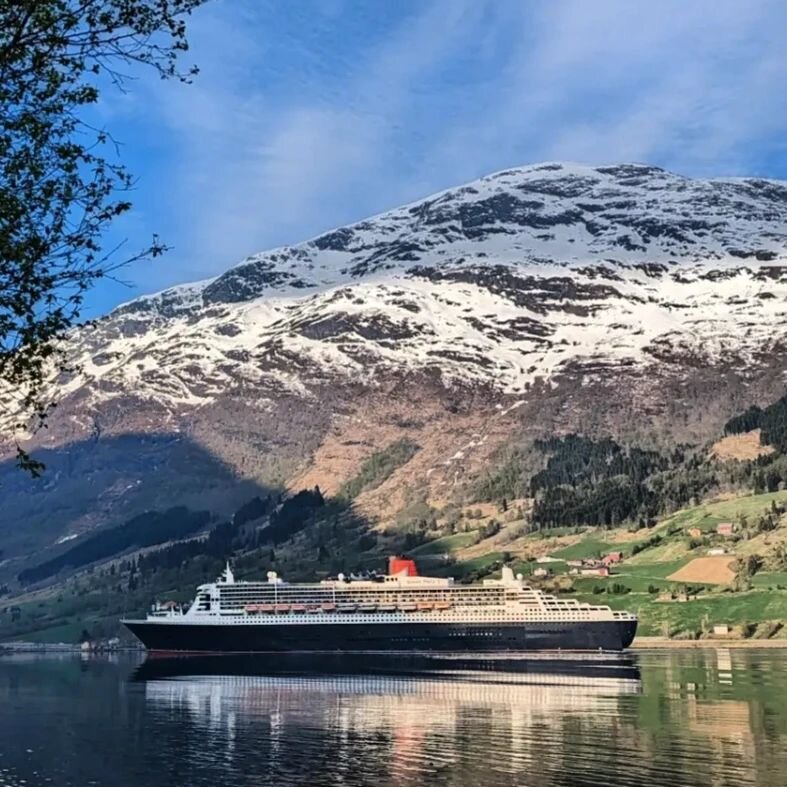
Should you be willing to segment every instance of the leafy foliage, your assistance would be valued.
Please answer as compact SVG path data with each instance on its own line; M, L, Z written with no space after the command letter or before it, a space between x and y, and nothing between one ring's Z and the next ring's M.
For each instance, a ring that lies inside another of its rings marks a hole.
M41 424L50 406L42 387L52 364L63 371L66 364L57 342L79 317L85 291L123 262L103 247L107 227L131 207L126 195L134 183L131 175L117 160L115 144L107 131L91 127L85 120L86 109L99 101L100 85L125 82L119 68L150 67L162 77L172 77L187 81L194 70L183 73L177 70L177 56L187 49L185 17L204 0L22 0L0 3L0 393L27 417ZM19 448L18 464L35 475L43 468ZM131 259L161 254L166 247L157 239Z

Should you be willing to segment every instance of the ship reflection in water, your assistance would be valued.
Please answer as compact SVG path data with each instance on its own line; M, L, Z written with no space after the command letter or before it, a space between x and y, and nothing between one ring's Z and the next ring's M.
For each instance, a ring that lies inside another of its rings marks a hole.
M621 699L641 692L640 672L631 657L488 657L376 656L340 657L327 654L149 660L136 671L133 680L144 681L146 703L159 714L192 720L200 758L225 764L229 780L239 769L267 784L317 784L368 785L407 784L559 784L571 757L576 757L569 769L578 775L592 770L581 750L607 734L604 746L616 745L609 737L618 717Z
M559 787L622 785L629 787L783 787L787 770L787 662L781 649L722 650L702 649L615 655L439 656L367 654L350 657L326 654L159 659L140 664L127 655L54 658L35 654L0 657L0 787L80 786L115 787Z

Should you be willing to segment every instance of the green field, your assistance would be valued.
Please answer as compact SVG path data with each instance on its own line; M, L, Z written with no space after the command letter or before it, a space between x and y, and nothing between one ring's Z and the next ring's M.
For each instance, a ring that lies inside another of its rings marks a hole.
M628 588L632 591L647 593L650 587L656 587L660 590L673 590L679 588L683 583L671 581L666 579L670 574L676 571L688 562L685 558L669 562L631 565L625 562L615 568L613 573L608 580L598 577L578 577L574 582L575 587L581 591L592 591L593 586L603 586L607 584L618 583Z
M90 626L91 621L79 622L65 623L36 631L31 633L26 633L22 638L26 642L49 643L75 643L79 641L80 634L86 626Z
M618 551L621 549L614 544L592 537L588 537L572 545L556 550L549 555L563 560L580 559L584 559L598 557L610 551Z
M411 550L412 555L423 562L422 573L437 576L452 576L461 581L499 575L499 566L507 554L501 550L512 550L508 564L517 572L530 575L537 566L549 569L554 576L544 580L532 579L534 585L560 593L570 593L590 602L638 612L641 619L641 635L694 636L718 622L739 626L765 621L783 621L787 628L787 589L787 567L777 549L787 529L787 514L777 528L755 542L739 541L737 545L711 535L702 546L691 550L686 531L692 525L711 530L718 521L736 521L742 513L753 525L773 501L787 502L787 490L704 504L675 513L650 528L632 535L629 529L569 528L541 531L520 537L520 530L511 528L511 539L481 542L497 549L463 560L463 551L472 546L478 551L478 530L449 534L429 541ZM100 637L114 635L118 630L117 620L130 612L141 614L153 598L190 599L193 587L219 570L218 561L205 560L161 570L147 577L147 583L132 590L119 586L113 577L89 572L56 593L20 604L18 623L7 616L0 622L0 639L76 642L83 628ZM663 592L683 592L686 585L666 579L692 559L706 555L708 547L723 544L746 555L757 549L765 562L763 568L751 578L752 590L733 594L720 587L705 586L694 601L656 601ZM567 576L566 560L594 558L613 551L624 552L624 561L613 568L611 578ZM276 546L276 566L288 577L323 568L314 560L304 569L302 553L292 546ZM249 579L260 571L259 555L237 558L237 576ZM576 539L576 543L549 550L558 534L565 540ZM631 556L634 545L642 547L657 535L661 541ZM560 562L538 564L534 557L547 554ZM616 584L627 592L609 593Z
M752 583L755 588L771 588L776 589L780 586L787 588L787 571L775 572L770 572L766 571L757 573L752 579Z
M744 593L724 593L700 596L695 600L684 602L657 602L650 594L634 593L615 595L579 594L579 598L590 603L604 603L615 609L625 609L636 613L640 618L639 634L643 636L659 636L668 632L672 635L699 632L703 627L721 623L736 625L766 621L787 621L787 591L751 591Z
M469 531L471 532L460 533L444 536L428 542L417 547L411 551L412 556L425 555L431 555L451 553L475 543L478 538L477 531Z
M446 573L457 578L461 578L473 573L483 571L497 561L501 561L504 557L502 552L495 551L467 560L459 562L449 567Z
M787 502L787 490L755 495L748 495L731 499L703 504L689 509L682 510L665 519L663 524L670 526L677 525L687 528L697 526L701 529L709 528L722 521L734 521L741 515L748 517L757 516L770 507L772 502L782 503Z
M550 556L564 560L593 558L612 551L621 551L626 556L621 564L614 567L609 579L598 577L572 577L573 592L584 601L635 611L640 617L640 635L694 636L717 623L740 627L769 621L782 621L787 627L787 590L778 590L779 586L787 589L787 571L762 570L753 576L751 591L731 593L720 587L706 586L695 599L685 602L656 600L665 592L678 593L686 589L686 583L666 579L694 558L706 555L708 546L727 542L713 537L700 549L690 549L687 529L696 526L710 535L720 521L738 522L742 514L753 524L775 502L787 503L787 490L708 503L674 513L640 535L636 540L613 541L615 535L622 536L625 530L588 530L577 543L551 551ZM659 543L646 547L632 557L630 552L635 545L643 545L658 535ZM566 570L565 563L544 565L558 575ZM623 586L627 592L614 594L608 592L614 585ZM532 544L539 543L534 533ZM527 566L532 569L536 564L531 561Z

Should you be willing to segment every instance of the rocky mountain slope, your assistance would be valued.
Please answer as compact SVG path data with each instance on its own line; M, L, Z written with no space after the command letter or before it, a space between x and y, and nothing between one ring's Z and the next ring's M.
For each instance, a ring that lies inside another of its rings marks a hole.
M693 180L653 167L634 165L596 167L549 163L501 172L303 243L255 255L216 278L136 299L73 334L68 351L78 371L51 382L61 402L46 428L29 441L51 468L40 482L21 481L6 462L0 469L5 516L0 526L0 548L16 561L102 523L117 521L165 500L230 508L256 489L318 485L330 494L338 489L370 454L406 437L419 447L410 460L378 486L358 496L357 507L383 524L416 499L440 505L460 495L508 449L542 435L574 431L621 436L636 442L700 442L716 434L728 416L753 402L773 400L783 392L787 325L787 184L759 179Z

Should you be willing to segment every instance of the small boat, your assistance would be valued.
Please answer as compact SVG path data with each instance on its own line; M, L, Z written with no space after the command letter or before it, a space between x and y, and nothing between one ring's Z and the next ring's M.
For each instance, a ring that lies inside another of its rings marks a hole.
M342 613L353 613L357 611L358 607L356 604L343 604L338 606L338 611Z
M307 605L306 607L306 611L309 615L310 614L318 613L322 611L321 607L318 605Z
M377 611L377 604L361 604L358 608L360 612L367 613L371 613Z
M249 604L244 607L246 613L256 613L260 611L259 606L260 605L253 604Z
M324 603L326 604L322 604L322 611L327 612L332 612L336 611L336 605L332 603Z
M421 602L417 604L417 610L420 612L428 611L432 611L433 607L432 603L425 602Z
M288 613L290 610L290 604L276 604L275 607L275 613Z
M414 603L403 603L398 606L399 610L405 612L413 612L417 611L417 605Z
M262 604L258 606L259 611L265 613L270 613L274 612L274 605L270 604Z
M435 610L447 610L451 608L451 604L448 602L436 602L434 605Z
M293 604L291 608L291 611L295 613L304 613L306 610L306 606L302 604Z
M394 612L398 609L395 604L381 604L377 607L379 612Z

